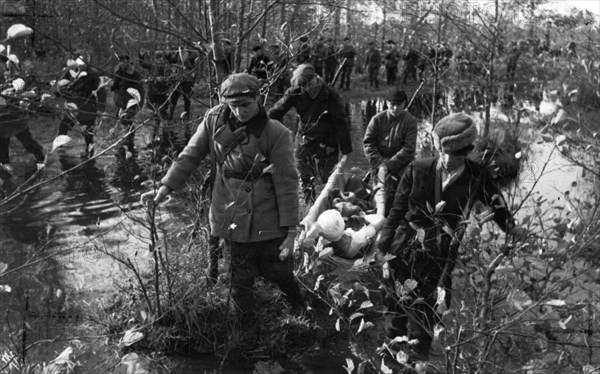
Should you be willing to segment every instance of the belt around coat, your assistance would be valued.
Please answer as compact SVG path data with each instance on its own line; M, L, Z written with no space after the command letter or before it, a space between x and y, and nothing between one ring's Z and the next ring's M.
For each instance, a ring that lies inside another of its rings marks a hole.
M243 180L251 181L256 180L264 176L270 175L268 173L263 173L262 170L258 170L254 171L246 172L231 170L222 170L222 174L225 178L229 178Z

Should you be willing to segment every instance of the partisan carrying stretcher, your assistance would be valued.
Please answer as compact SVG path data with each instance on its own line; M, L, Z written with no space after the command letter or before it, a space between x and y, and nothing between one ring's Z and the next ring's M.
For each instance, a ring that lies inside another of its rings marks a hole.
M325 263L349 269L363 267L374 261L374 255L379 234L385 223L385 190L384 181L385 169L381 168L378 173L375 186L371 188L359 178L349 173L343 173L347 160L347 156L343 156L334 169L327 182L317 198L300 224L304 228L298 239L298 245L303 248L314 247L318 255L317 263Z

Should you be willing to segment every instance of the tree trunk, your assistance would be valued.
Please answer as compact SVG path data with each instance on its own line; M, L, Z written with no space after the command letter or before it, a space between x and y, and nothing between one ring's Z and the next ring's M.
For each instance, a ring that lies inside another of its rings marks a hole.
M482 137L485 138L489 135L490 121L491 99L490 95L493 88L494 78L494 70L495 54L498 38L499 29L498 28L499 6L499 0L495 0L495 4L494 23L492 27L493 32L492 37L492 41L489 63L487 85L484 96L485 116L484 128L483 130Z
M212 52L212 58L215 63L210 65L215 65L215 79L217 83L221 82L222 78L224 74L223 64L218 63L223 60L223 56L222 51L219 33L216 29L215 20L218 16L218 14L215 14L217 7L217 0L207 0L208 10L207 8L208 18L208 24L210 39L213 45ZM210 52L207 54L210 56Z
M335 21L334 30L334 39L335 43L339 43L340 42L340 38L341 18L341 10L340 6L336 5L336 8L334 12L334 23Z
M242 57L242 48L244 28L245 10L245 1L239 1L238 20L238 34L236 43L235 48L235 71L242 71L241 67Z
M268 16L266 14L265 17L263 19L262 27L261 38L266 39L267 27ZM264 0L264 8L267 8L269 1L270 0Z
M432 93L431 123L435 125L436 121L437 95L439 79L438 62L438 58L439 46L441 42L442 28L442 17L441 13L444 5L444 0L440 0L442 1L438 5L438 16L437 35L437 39L435 48L435 52L433 64L433 71L434 79Z
M354 26L353 19L352 21L353 17L351 10L352 8L353 10L353 0L347 0L346 3L346 35L344 36L350 37L354 35L353 24Z

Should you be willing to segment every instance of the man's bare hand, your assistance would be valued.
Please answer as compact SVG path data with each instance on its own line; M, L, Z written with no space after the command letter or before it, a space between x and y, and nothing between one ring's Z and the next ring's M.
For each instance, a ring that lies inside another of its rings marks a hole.
M156 191L152 190L141 195L140 200L141 204L149 208L151 207L151 204L157 205L164 201L168 199L169 195L171 192L171 188L163 185Z
M293 232L289 232L287 236L279 247L280 252L279 257L280 260L283 261L289 256L293 253L293 251L295 243L296 232L291 231Z
M395 256L386 253L379 249L377 249L375 255L376 264L382 266L382 275L384 279L389 279L390 275L390 271L389 260L395 258Z

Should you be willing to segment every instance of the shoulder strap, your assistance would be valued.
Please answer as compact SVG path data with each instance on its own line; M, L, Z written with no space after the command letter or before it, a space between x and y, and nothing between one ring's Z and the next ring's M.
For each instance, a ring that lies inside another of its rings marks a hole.
M211 198L212 194L216 177L217 169L217 164L215 148L214 141L214 137L216 130L216 124L220 116L222 116L227 106L223 104L216 115L217 117L211 130L212 134L211 135L211 139L209 139L209 147L211 158L209 189L208 193Z
M223 147L220 158L218 159L214 144L217 127L216 125L221 121L223 122L223 127L228 125L225 118L221 118L226 113L227 105L222 105L216 114L216 118L211 131L212 133L209 142L209 146L211 157L211 170L210 193L212 194L217 171L217 164L220 166L224 161L227 155L247 138L247 130L246 126L242 126L234 131L234 139Z

